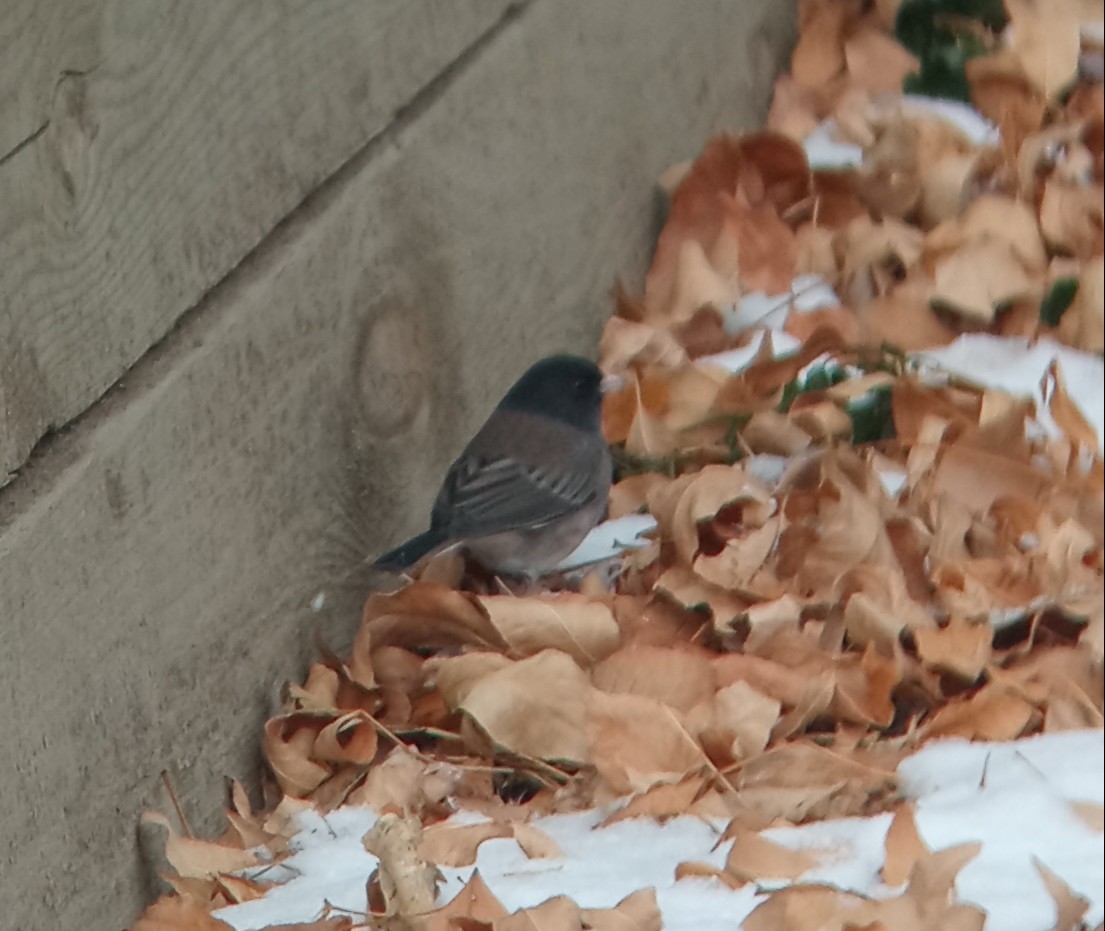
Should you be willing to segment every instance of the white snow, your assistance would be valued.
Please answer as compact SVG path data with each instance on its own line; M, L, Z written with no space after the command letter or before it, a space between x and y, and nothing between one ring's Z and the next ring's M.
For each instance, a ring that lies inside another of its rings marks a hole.
M960 897L987 910L987 931L1038 931L1054 921L1054 907L1033 866L1034 856L1092 904L1087 917L1091 926L1105 917L1105 842L1073 813L1069 802L1102 804L1105 793L1105 737L1097 730L1057 733L1006 743L935 742L903 761L899 770L905 795L915 801L917 830L931 850L968 842L981 841L982 853L961 872L957 885ZM627 820L598 829L608 810L537 818L534 824L554 839L565 853L561 858L529 861L513 840L490 840L480 846L477 865L485 882L508 909L532 906L554 895L567 894L583 907L609 907L639 888L654 887L668 931L719 931L736 927L763 898L752 883L734 892L712 880L673 881L676 865L689 859L722 867L729 845L711 849L724 825L684 816L660 825L646 819ZM317 917L327 902L356 912L365 908L365 883L376 862L360 843L376 819L369 808L346 808L323 817L309 812L299 816L302 829L294 841L295 855L265 875L290 878L261 899L218 910L216 916L240 931ZM879 881L890 814L863 819L842 819L766 831L766 836L786 846L821 851L823 863L800 877L879 897L894 893ZM471 867L445 870L440 902L448 901L472 873ZM480 819L461 813L460 822Z
M893 96L893 105L902 107L902 112L935 117L957 129L974 146L997 146L1000 142L1000 134L997 128L972 107L962 102L919 95ZM815 169L836 170L856 168L862 165L864 152L861 146L842 140L839 127L835 119L829 118L819 123L802 141L810 166Z
M1027 339L980 334L962 334L947 346L919 353L914 358L924 373L945 373L977 386L996 389L1017 397L1035 399L1037 421L1050 436L1059 431L1051 418L1044 400L1043 381L1052 362L1056 361L1072 400L1098 434L1099 450L1105 450L1105 396L1102 391L1105 380L1105 363L1097 356L1045 339L1030 344Z
M823 276L814 274L796 276L792 281L790 291L769 295L764 292L750 292L742 296L737 304L720 307L727 333L736 334L755 327L759 327L779 331L783 329L790 312L807 313L824 308L840 307L840 300L832 287Z
M656 520L649 514L631 514L601 523L590 532L573 552L562 561L558 568L562 570L569 570L614 558L626 550L641 548L648 545L650 541L641 537L656 528Z

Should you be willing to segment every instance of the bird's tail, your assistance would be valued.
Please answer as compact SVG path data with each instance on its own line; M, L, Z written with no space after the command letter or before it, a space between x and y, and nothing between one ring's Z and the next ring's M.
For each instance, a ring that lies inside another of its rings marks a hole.
M447 542L447 538L438 530L431 529L410 539L404 543L378 557L373 564L374 568L391 571L399 571L409 569L435 550L439 549Z

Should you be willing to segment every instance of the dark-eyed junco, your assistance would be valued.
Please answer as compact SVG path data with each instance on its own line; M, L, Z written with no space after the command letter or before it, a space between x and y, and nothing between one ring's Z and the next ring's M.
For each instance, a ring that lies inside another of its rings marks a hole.
M461 545L485 568L506 575L536 577L552 569L578 545L605 513L612 472L611 456L601 433L602 374L594 364L577 356L557 355L540 360L521 376L449 469L432 509L430 529L376 559L375 567L400 571L413 566L429 554Z

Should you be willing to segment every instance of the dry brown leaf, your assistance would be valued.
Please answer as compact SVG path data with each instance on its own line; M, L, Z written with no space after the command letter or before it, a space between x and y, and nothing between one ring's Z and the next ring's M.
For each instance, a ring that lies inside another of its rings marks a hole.
M776 508L770 490L738 464L732 466L712 465L653 490L648 499L649 510L657 520L665 539L671 539L681 560L686 564L692 564L699 547L699 524L716 516L721 509L736 506L742 520L759 527Z
M142 815L142 822L159 824L168 831L165 848L165 857L179 876L204 879L258 865L259 861L255 852L178 834L164 815L158 812L147 812Z
M694 861L685 861L677 864L674 874L676 882L685 879L700 879L715 880L730 889L738 889L746 884L742 881L737 880L723 870L714 867L706 863Z
M670 599L674 604L693 611L706 611L713 619L714 627L720 630L729 628L732 622L740 618L747 609L748 603L738 595L721 587L707 582L689 568L681 565L674 565L667 569L654 584L653 591Z
M885 858L881 873L883 882L890 886L898 886L904 884L909 878L917 862L929 853L918 833L915 822L913 805L905 802L895 810L885 841Z
M729 758L742 761L764 751L781 711L781 703L758 691L746 682L739 681L717 690L712 704L710 726L711 732L726 739Z
M745 763L733 781L740 801L749 809L769 819L782 818L796 823L826 817L842 817L865 814L877 809L891 796L898 783L892 770L869 765L823 747L803 741L774 747Z
M766 838L755 832L739 829L733 833L726 832L732 839L732 846L726 860L725 871L740 881L746 882L764 879L794 879L818 865L820 859L811 851L785 847Z
M506 650L508 645L491 623L475 596L432 583L413 583L392 594L375 593L368 598L364 610L362 624L370 628L373 647L378 648L387 645L418 649L470 646L486 649Z
M663 924L654 889L648 888L631 893L611 909L585 909L581 910L582 926L593 931L661 931Z
M721 588L735 591L751 599L777 599L783 594L779 582L770 574L761 572L776 545L782 525L780 517L770 517L759 526L741 528L738 536L730 537L720 551L710 556L701 555L695 558L693 564L694 572L704 580ZM783 613L796 618L796 612L784 609Z
M987 325L992 323L999 308L1037 293L1041 289L1029 276L1009 243L991 239L985 239L966 244L936 264L933 290L930 300L978 324Z
M329 719L300 715L286 715L273 718L266 722L263 733L262 748L266 759L282 790L288 795L301 797L307 795L323 783L331 774L331 768L315 761L311 758L318 732L327 723Z
M610 493L609 517L613 519L643 511L648 497L654 490L670 482L669 477L653 472L646 472L627 477L614 485Z
M821 662L797 666L754 655L734 653L717 655L712 662L719 690L736 682L744 682L757 691L787 706L794 707L802 700L811 671L823 671L824 667Z
M204 907L174 897L163 897L147 908L131 927L130 931L228 931L231 926L209 914Z
M1079 931L1084 927L1082 920L1089 908L1089 902L1084 898L1074 893L1069 886L1038 859L1033 856L1033 863L1056 907L1057 917L1050 931Z
M439 866L459 867L475 864L479 846L486 840L500 838L513 838L530 859L563 856L559 846L547 835L532 825L522 822L489 821L476 824L456 824L442 823L429 826L423 830L417 851L423 859Z
M718 253L718 240L727 237L732 241L733 233L725 229L727 201L752 209L770 205L780 212L809 191L809 169L801 147L785 137L767 132L740 138L724 135L712 139L673 193L668 220L660 234L652 265L646 278L644 304L649 313L671 320L689 319L705 302L735 300L739 295L734 282L715 271L706 252ZM740 244L730 243L734 255Z
M1057 424L1070 439L1088 449L1094 449L1099 442L1097 428L1090 423L1080 407L1075 403L1068 392L1057 361L1053 361L1044 379L1044 388L1048 409Z
M564 593L537 597L483 596L478 599L489 619L515 655L528 656L550 648L565 652L581 665L592 665L612 653L618 646L619 632L609 606L579 595Z
M812 441L810 435L803 430L787 415L775 410L760 410L753 414L741 432L741 438L752 453L774 455L791 456L796 455L810 446Z
M874 345L885 343L895 346L905 352L910 352L943 346L954 340L958 333L931 309L930 300L933 284L928 279L917 276L898 283L888 295L876 297L857 308L857 314L864 342Z
M313 759L323 762L365 764L372 762L376 755L378 743L375 722L366 712L355 711L344 714L330 722L321 730L315 740L311 755Z
M897 898L874 900L818 885L793 885L774 893L751 914L744 924L745 931L765 931L779 929L790 931L851 931L861 929L882 931L982 931L986 916L979 908L954 902L953 885L956 874L981 849L979 844L955 847L923 856L913 867L908 888Z
M844 53L848 72L852 85L874 92L899 92L906 75L917 71L919 66L917 59L909 53L897 42L883 31L873 27L867 27L850 36L844 44Z
M611 374L621 374L634 365L657 365L667 368L674 368L686 360L686 352L670 331L645 323L629 320L619 316L612 316L607 322L600 337L599 350L600 366L604 372Z
M802 4L799 40L791 57L791 73L794 81L800 86L813 91L821 91L838 77L846 65L843 46L843 36L848 10L845 4L821 2Z
M792 885L772 893L752 911L742 924L743 931L845 931L864 927L851 920L852 914L864 901L860 896L829 887L816 885ZM877 924L873 930L868 927L863 931L884 931ZM910 931L912 930L895 928L895 931Z
M982 849L981 843L967 843L936 851L918 860L912 869L905 895L914 900L923 916L930 918L940 917L942 912L947 912L954 898L954 886L955 878L965 865L975 858ZM980 910L974 909L978 924L972 926L981 929L986 916ZM950 924L944 923L939 927L950 927ZM974 921L974 915L967 920Z
M1085 351L1101 353L1105 347L1105 257L1099 255L1084 263L1079 280L1079 289L1074 303L1068 312L1072 320L1077 322L1077 337L1075 345Z
M920 629L913 632L918 654L922 661L938 670L951 673L968 682L975 682L990 661L992 650L993 631L988 623L971 623L953 617L946 626L939 628Z
M902 678L901 664L897 655L889 657L880 655L874 644L869 644L860 658L848 653L837 660L834 671L835 690L830 708L839 721L884 729L891 725L895 717L895 708L891 697Z
M713 698L715 687L709 657L705 650L693 649L676 649L646 645L633 645L615 652L595 667L592 673L592 682L597 688L607 692L628 693L650 697L679 711L686 712L699 703Z
M1087 187L1070 185L1053 176L1045 183L1043 197L1040 206L1040 225L1045 238L1053 250L1085 260L1100 256L1105 243L1103 236L1103 189L1101 185Z
M926 737L948 737L955 736L975 740L1012 740L1023 735L1037 719L1037 712L1033 704L1013 692L988 684L965 701L954 701L946 705L935 714L923 729Z
M1100 833L1105 831L1105 808L1100 804L1076 801L1070 803L1070 807L1082 822L1092 830Z
M586 738L588 742L588 758L612 789L619 794L644 791L657 783L678 781L686 774L708 764L701 749L688 732L678 713L666 705L644 696L629 694L614 694L593 690L586 697Z
M884 564L879 566L861 565L849 572L843 584L846 589L854 589L844 602L843 619L849 640L861 648L873 643L885 655L894 655L902 630L921 631L936 626L931 614L910 595L903 573L898 567Z
M625 806L607 817L599 827L604 827L619 821L643 817L662 823L672 818L692 814L707 818L724 817L727 808L703 776L693 776L674 783L660 783L639 794L634 795Z
M508 912L486 885L477 868L468 881L452 900L444 906L431 912L426 919L425 931L454 931L457 927L453 919L467 919L489 925L496 920L507 916Z
M384 906L383 914L397 931L421 931L429 914L434 910L438 874L436 868L424 860L419 851L421 824L417 817L383 813L363 840L365 850L379 858L379 866L375 877L378 883ZM374 884L370 877L369 903L374 897L371 888Z
M441 660L438 669L438 686L449 707L465 712L498 745L512 752L539 759L584 762L588 760L587 741L584 731L585 709L590 686L586 675L568 654L554 650L546 650L529 658L514 663L498 655L476 654Z
M563 895L548 900L532 908L523 908L507 916L495 919L491 924L491 931L583 931L582 913L578 905Z
M1048 98L1053 98L1072 81L1077 70L1080 47L1080 22L1077 5L1071 0L1004 0L1010 20L1009 35L1011 56L1017 61L1026 76L1039 92Z
M376 811L393 810L404 813L421 814L429 807L435 806L455 791L459 780L459 772L447 764L436 764L424 762L403 748L396 748L382 760L375 763L369 770L363 783L350 793L346 803L353 805L371 805Z

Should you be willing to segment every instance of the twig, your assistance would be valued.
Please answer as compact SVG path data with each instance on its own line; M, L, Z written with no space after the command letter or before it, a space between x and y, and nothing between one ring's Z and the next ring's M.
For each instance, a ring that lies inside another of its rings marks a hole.
M186 817L172 782L170 774L167 770L162 770L160 774L161 778L182 828L185 835L190 838L195 837Z

